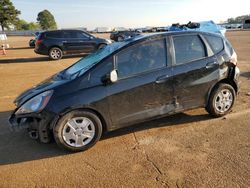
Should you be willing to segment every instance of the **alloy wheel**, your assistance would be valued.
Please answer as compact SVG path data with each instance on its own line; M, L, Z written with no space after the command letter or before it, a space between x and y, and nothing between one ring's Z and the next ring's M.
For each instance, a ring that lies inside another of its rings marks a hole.
M53 49L50 53L51 57L54 59L59 59L61 56L61 52L59 50L55 49Z

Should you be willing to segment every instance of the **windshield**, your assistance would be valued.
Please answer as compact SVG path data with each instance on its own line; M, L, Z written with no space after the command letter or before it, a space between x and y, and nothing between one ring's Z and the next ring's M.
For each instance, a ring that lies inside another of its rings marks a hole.
M82 74L88 70L97 63L118 49L126 45L129 42L117 42L112 44L111 44L101 49L96 51L96 52L81 59L70 67L65 70L64 72L64 76L69 77L70 77L73 75L79 75L80 73Z

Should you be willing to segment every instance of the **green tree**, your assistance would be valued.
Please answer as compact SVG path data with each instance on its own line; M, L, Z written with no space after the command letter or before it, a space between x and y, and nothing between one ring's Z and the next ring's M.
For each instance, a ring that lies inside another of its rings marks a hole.
M13 25L15 25L15 29L18 30L28 30L28 23L24 20L20 20L16 21L17 22Z
M40 28L39 24L32 22L29 23L24 20L18 20L15 24L15 29L18 30L36 30L40 29Z
M37 20L43 30L56 29L57 29L57 25L55 21L54 17L48 10L44 10L38 13L38 15Z
M30 22L28 26L29 29L27 30L39 30L40 29L40 25L39 24L34 22Z
M0 0L0 24L3 32L5 28L9 29L9 26L16 23L15 22L18 20L18 15L22 13L21 12L15 8L15 7L11 1L9 0Z

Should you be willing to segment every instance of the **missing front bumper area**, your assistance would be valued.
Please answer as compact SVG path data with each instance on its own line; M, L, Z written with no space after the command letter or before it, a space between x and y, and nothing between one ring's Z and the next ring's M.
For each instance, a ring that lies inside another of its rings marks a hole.
M26 116L28 117L20 116L18 117L13 113L9 119L10 127L11 130L17 132L15 131L19 131L25 129L28 131L29 135L32 139L35 139L40 141L43 143L48 143L51 141L52 137L52 135L49 125L51 121L51 117L49 116L39 114L32 114Z

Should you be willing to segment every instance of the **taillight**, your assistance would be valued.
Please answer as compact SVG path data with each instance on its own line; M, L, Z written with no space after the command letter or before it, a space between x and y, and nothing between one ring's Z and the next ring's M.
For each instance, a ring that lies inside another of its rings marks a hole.
M36 46L40 45L43 41L44 40L37 40L36 42Z
M235 51L234 51L230 59L230 63L235 64L233 65L237 66L237 55Z

